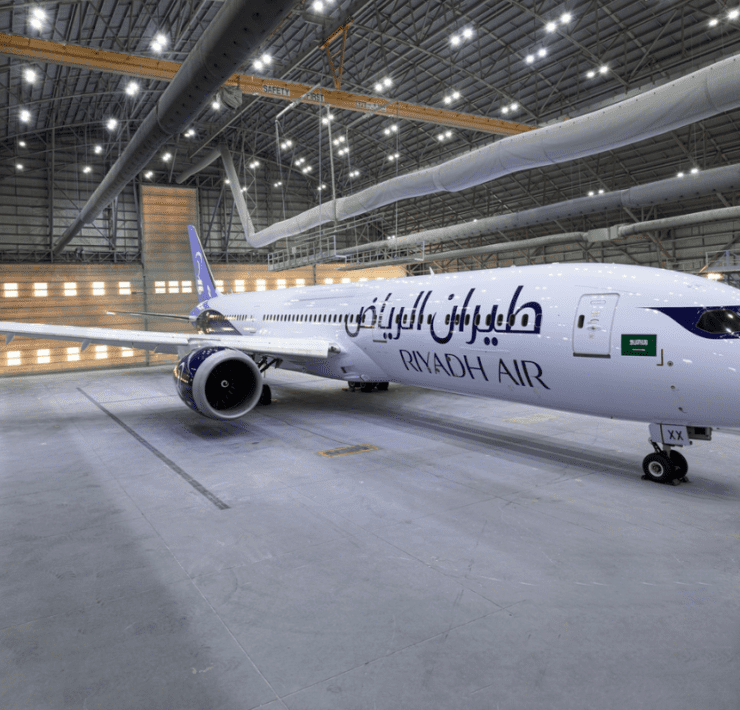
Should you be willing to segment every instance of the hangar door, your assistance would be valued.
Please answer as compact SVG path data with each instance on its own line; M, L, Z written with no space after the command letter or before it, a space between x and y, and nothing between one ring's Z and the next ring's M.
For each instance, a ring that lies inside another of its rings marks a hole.
M611 331L619 295L612 293L607 294L589 294L581 296L576 313L573 336L573 350L575 356L610 357Z

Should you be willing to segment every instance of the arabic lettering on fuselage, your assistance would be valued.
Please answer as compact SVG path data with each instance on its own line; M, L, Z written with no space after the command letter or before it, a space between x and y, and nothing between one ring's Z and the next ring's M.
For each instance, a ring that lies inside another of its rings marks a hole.
M447 344L457 333L466 338L466 344L473 345L482 334L487 345L496 339L488 334L539 334L541 329L542 309L539 303L532 301L517 305L524 286L519 285L516 289L505 312L496 304L485 306L480 304L472 305L476 289L470 288L462 303L452 305L452 311L429 313L428 305L434 291L420 291L411 307L403 305L397 306L391 302L392 293L388 293L382 302L376 297L369 306L361 307L356 323L345 322L345 331L351 337L357 337L362 329L372 329L382 334L382 338L387 341L399 340L403 331L427 331L436 343ZM448 302L455 301L455 293L445 297Z

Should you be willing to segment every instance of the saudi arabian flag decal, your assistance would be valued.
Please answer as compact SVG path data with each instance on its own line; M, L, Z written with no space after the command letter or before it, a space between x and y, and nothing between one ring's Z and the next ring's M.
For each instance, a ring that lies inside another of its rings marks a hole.
M653 334L623 334L621 337L621 354L624 356L650 356L655 357L657 354L657 335Z

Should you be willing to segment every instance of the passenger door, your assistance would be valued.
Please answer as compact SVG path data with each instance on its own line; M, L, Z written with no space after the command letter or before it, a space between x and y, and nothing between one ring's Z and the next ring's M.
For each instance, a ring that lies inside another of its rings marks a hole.
M576 313L573 335L573 351L575 356L596 357L610 357L610 346L612 325L619 295L612 293L606 294L590 294L581 296Z

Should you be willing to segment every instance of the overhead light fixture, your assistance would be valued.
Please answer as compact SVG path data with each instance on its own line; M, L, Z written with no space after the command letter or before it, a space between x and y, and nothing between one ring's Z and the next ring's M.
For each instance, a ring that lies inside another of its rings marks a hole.
M196 134L195 130L193 128L189 128L184 134L186 138L191 138L195 136Z
M534 62L535 58L533 54L528 54L525 58L525 60L527 64L531 64Z
M693 167L690 171L691 174L696 174L699 172L699 168L697 167Z
M706 278L710 280L717 281L723 280L722 279L722 274L718 273L715 273L711 272L713 273L708 273Z
M171 160L172 156L173 155L169 152L167 152L162 156L162 160L165 162L169 162Z
M20 112L20 118L21 122L28 123L31 119L31 115L30 111L26 109L22 109Z
M257 160L253 160L253 161L249 163L249 165L250 169L254 169L260 166L262 164Z
M281 182L283 181L279 181L275 183L274 182L274 187L277 188L281 187L283 183Z
M24 168L23 164L21 163L16 163L16 168L18 171L22 171Z
M455 47L460 45L462 40L461 40L460 36L456 35L453 35L450 39L450 43Z
M601 65L598 70L600 75L604 75L609 72L609 67L606 65Z
M595 78L596 74L595 70L589 70L586 74L587 78L592 79L590 78Z
M719 24L719 20L716 18L711 18L708 22L709 27L715 27Z
M737 19L740 15L740 11L736 8L731 10L728 13L728 19L733 20Z
M470 39L472 38L474 33L472 28L468 27L464 29L462 34L465 39Z
M221 109L221 104L219 99L216 99L211 103L212 109L217 111Z
M684 177L684 173L683 171L679 171L676 176L676 177L680 178Z
M544 48L540 48L537 53L538 57L542 58L546 56L547 54L547 49L543 47Z
M130 81L127 85L125 89L125 93L130 96L134 96L138 93L139 89L138 83L134 81Z
M20 146L18 147L24 148L27 146L26 142L22 140L20 140L18 144Z
M117 119L113 118L109 118L106 123L106 127L109 131L113 131L117 128L118 124L118 123Z
M354 170L353 170L349 173L349 177L352 178L359 177L360 173L360 171L356 169Z
M84 166L82 170L82 171L84 174L88 174L92 172L92 170L91 166Z
M24 71L24 78L28 83L32 84L36 82L38 76L35 70L31 67L27 67Z
M572 14L568 12L566 12L561 15L560 20L561 24L567 24L571 22L572 18Z
M103 149L101 145L98 144L94 146L94 150L95 154L101 154L103 151Z
M40 7L34 7L31 13L32 17L31 18L30 23L33 28L38 30L42 29L45 20L47 16L45 11Z
M152 178L154 174L153 171L149 170L150 171L145 172L144 176L146 179L150 179Z
M545 31L549 33L551 33L555 31L557 27L557 23L553 21L549 21L545 26Z

